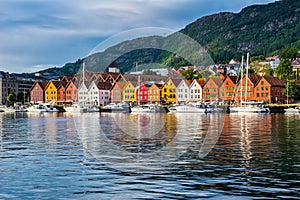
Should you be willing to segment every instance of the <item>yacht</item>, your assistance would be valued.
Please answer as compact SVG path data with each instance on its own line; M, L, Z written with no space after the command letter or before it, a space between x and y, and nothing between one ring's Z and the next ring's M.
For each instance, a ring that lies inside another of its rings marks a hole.
M84 107L78 104L73 104L72 106L66 107L64 108L66 112L72 112L81 113L85 113L87 112L87 108Z
M170 107L169 110L170 112L181 113L205 113L209 112L209 110L203 107L193 105L189 104L187 105L179 105Z
M166 109L165 111L164 107L153 104L145 104L143 105L135 106L131 108L131 112L134 113L151 113L166 112Z
M103 112L131 112L130 106L126 103L112 103L114 102L108 104L108 105L101 107L100 111Z
M298 108L293 108L292 107L284 109L284 113L291 114L299 114L300 113L300 109Z
M27 108L27 111L30 112L46 112L47 110L45 106L41 104L35 104Z

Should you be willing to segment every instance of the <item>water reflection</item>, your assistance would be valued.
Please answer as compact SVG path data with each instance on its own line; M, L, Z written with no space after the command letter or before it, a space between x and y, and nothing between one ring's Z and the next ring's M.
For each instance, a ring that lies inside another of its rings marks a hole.
M249 199L261 198L265 199L298 198L299 194L300 151L299 146L300 142L299 127L300 119L299 115L268 114L189 114L137 115L112 113L102 114L97 113L71 114L67 113L38 115L24 114L0 114L0 140L1 144L0 157L0 198L25 199L61 198L56 195L61 194L65 198L75 199L140 198L154 199L163 198L179 198L183 199L196 198L207 198L224 199L228 198ZM214 145L205 157L199 157L200 147L208 147ZM211 135L209 130L218 130L222 125L222 133L218 135L218 131ZM223 117L224 123L219 122Z

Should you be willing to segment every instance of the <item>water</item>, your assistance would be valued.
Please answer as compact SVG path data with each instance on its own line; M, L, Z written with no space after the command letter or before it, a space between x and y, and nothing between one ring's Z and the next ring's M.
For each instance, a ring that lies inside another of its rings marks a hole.
M148 114L141 115L135 114L97 114L99 113L73 115L65 113L54 113L34 114L26 113L10 114L0 113L0 199L144 199L183 199L194 198L231 199L295 199L300 197L300 181L299 177L300 167L300 115L268 114ZM204 146L205 155L199 153Z

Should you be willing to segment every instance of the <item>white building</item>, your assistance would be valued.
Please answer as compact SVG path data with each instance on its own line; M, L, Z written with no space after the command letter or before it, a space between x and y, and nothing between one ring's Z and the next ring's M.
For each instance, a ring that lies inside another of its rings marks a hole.
M190 92L190 100L195 102L203 100L203 85L205 84L205 80L203 79L199 79L197 80L193 80L193 81L190 86L189 88Z
M89 103L90 100L88 96L88 89L85 83L83 82L82 82L78 89L78 102L80 105L84 105L88 103Z
M189 88L191 81L187 80L182 80L177 87L177 99L178 103L182 103L186 102L190 100L190 92Z

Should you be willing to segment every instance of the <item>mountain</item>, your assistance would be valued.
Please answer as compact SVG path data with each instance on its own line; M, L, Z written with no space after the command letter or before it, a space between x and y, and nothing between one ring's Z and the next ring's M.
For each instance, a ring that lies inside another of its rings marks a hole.
M190 58L200 57L197 54L189 55L190 46L174 46L174 38L181 34L185 34L198 42L209 54L215 63L228 63L232 58L239 59L249 51L252 56L259 55L267 56L283 49L292 47L300 49L300 39L299 35L300 25L300 0L283 0L265 5L254 5L245 8L238 13L223 12L208 16L203 17L188 25L177 33L167 37L163 37L155 36L135 39L123 42L107 49L105 52L97 53L87 57L85 61L88 69L96 71L105 70L108 65L114 61L120 66L122 72L126 72L135 69L136 63L140 65L150 63L156 63L160 66L176 67L191 64ZM67 64L61 68L52 68L44 71L56 76L63 75L72 75L78 71L83 61L84 60L80 59L76 62ZM201 54L204 65L213 61ZM174 53L178 50L185 55L184 58ZM163 50L155 48L164 46ZM185 47L187 52L182 52ZM171 49L174 51L169 51L164 49ZM140 50L139 47L145 47ZM149 68L149 65L144 66ZM130 51L123 51L125 49Z
M300 25L300 0L282 0L266 5L255 5L244 8L240 13L219 13L201 18L186 26L181 32L195 39L202 45L206 47L211 55L215 62L220 63L228 62L230 59L235 58L239 59L241 55L249 51L253 55L262 55L266 56L271 54L272 52L286 48L294 47L300 49L300 39L299 35Z

